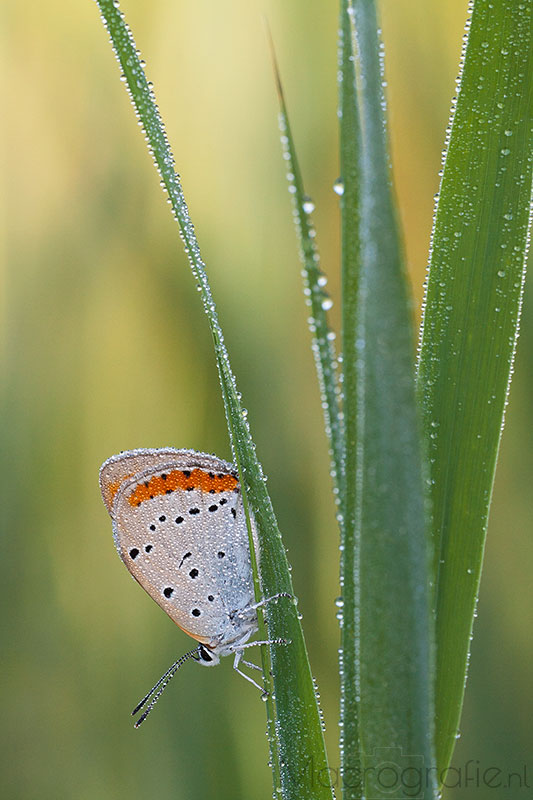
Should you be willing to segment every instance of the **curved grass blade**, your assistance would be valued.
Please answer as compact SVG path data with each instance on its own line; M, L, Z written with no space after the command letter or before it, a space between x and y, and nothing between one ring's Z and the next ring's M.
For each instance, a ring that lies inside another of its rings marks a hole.
M268 31L280 109L279 124L284 155L288 169L289 191L293 202L294 216L300 249L300 257L303 267L306 300L311 310L309 325L313 338L312 346L324 413L326 435L329 439L333 481L337 498L342 484L343 464L343 428L340 410L340 390L337 371L337 360L335 344L335 335L328 324L327 313L333 304L326 290L327 278L320 266L320 259L315 239L315 231L310 217L315 206L304 191L303 181L297 157L272 38Z
M339 53L340 97L339 104L340 130L341 242L343 354L343 409L344 431L343 455L345 480L342 489L341 558L340 572L342 600L340 666L341 691L340 730L341 773L345 776L360 774L361 768L358 715L356 617L357 600L356 591L356 561L357 495L356 484L358 416L357 349L355 332L357 327L359 270L361 257L359 231L359 165L361 138L357 100L355 67L352 29L347 0L341 0L339 29L340 33ZM357 781L345 780L343 784L343 797L347 800L358 800L361 796L361 786Z
M429 527L414 375L414 343L411 307L390 180L375 5L368 0L353 0L351 17L355 30L358 106L361 132L359 208L361 255L354 329L343 332L354 337L358 421L357 442L357 472L345 479L355 481L358 498L358 529L354 570L357 598L357 695L364 797L390 798L392 788L382 785L380 765L397 764L397 789L402 790L401 775L423 773L418 797L435 798L436 792L433 769L433 632L431 611Z
M458 730L494 475L517 338L530 219L533 131L533 3L503 0L481 1L475 3L464 59L464 67L445 162L434 227L422 333L418 383L423 400L425 433L429 442L435 543L437 668L436 699L436 740L439 775L449 766Z
M215 354L234 456L240 473L244 501L253 509L257 525L260 548L259 570L261 585L254 565L256 595L270 596L279 592L293 593L286 555L251 437L245 411L241 405L199 247L178 176L174 169L174 161L152 91L140 62L133 37L118 6L118 0L96 0L122 70L129 92L178 224L194 277L197 281L213 337ZM268 636L273 639L282 638L291 641L287 646L273 645L270 655L263 653L264 679L267 686L274 685L267 701L268 724L275 791L280 790L284 800L292 800L301 797L311 767L325 776L328 767L318 707L301 627L296 608L292 602L286 601L270 604L267 612ZM315 781L313 785L313 796L320 800L332 800L331 788ZM272 667L272 678L269 671L270 662Z

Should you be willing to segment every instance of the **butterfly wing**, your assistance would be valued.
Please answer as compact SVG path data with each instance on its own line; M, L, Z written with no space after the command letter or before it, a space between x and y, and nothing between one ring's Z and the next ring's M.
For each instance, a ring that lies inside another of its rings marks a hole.
M113 501L118 490L125 480L132 477L138 473L151 468L155 470L158 466L172 462L181 463L194 456L198 456L199 461L206 464L214 462L225 467L225 471L230 472L233 466L215 457L189 450L172 448L162 448L160 449L136 449L122 452L107 459L100 469L100 485L102 496L108 512L112 514Z
M112 459L101 468L104 478L103 495L110 481L116 481L148 456L151 460L149 467L125 478L115 492L111 510L115 542L118 552L131 574L179 627L199 642L212 646L231 637L233 621L232 612L241 610L253 602L254 594L246 522L238 481L233 466L213 456L186 451L130 451L133 455L125 460L118 471Z

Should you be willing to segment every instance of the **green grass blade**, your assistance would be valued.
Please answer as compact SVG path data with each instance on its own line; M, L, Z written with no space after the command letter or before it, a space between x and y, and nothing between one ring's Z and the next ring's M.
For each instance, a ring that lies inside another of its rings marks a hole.
M259 567L262 591L266 597L282 591L293 593L287 559L250 433L245 412L241 405L199 247L178 176L174 169L174 161L153 94L138 56L135 43L115 0L96 0L109 34L133 103L170 201L202 299L211 329L234 456L240 472L244 499L254 511L260 546ZM270 656L263 654L265 667L272 666L272 677L267 667L264 671L265 683L274 687L267 704L275 791L279 789L286 800L300 798L311 767L322 775L327 774L327 761L318 707L301 627L296 608L290 600L269 604L267 613L268 633L270 637L287 639L291 644L271 646ZM313 784L313 796L321 800L332 799L331 789L316 780Z
M475 3L465 54L464 67L445 162L434 227L419 366L419 385L423 396L425 433L429 441L436 555L436 630L438 662L436 690L436 746L439 771L449 766L458 729L494 474L517 336L528 235L532 176L533 112L532 1L505 0L479 1Z
M384 118L376 11L370 0L353 0L353 19L357 45L358 101L361 131L359 204L361 251L357 309L352 334L355 339L358 409L358 471L347 479L357 481L359 538L356 542L355 579L358 596L358 710L365 797L391 797L390 787L383 786L379 766L385 762L397 764L398 787L402 791L401 776L422 768L429 769L427 781L422 779L419 797L434 798L436 790L433 779L433 646L430 581L431 561L423 462L415 390L413 325L410 301L391 186Z
M333 478L336 492L342 482L343 435L340 411L340 389L338 380L335 335L328 324L327 311L333 304L325 288L327 279L320 266L320 261L311 214L315 206L305 193L302 176L298 161L273 44L270 39L275 78L280 107L279 118L282 145L288 171L289 189L293 204L296 227L300 248L300 258L303 266L306 300L311 310L309 324L313 339L313 351L323 407L326 433L329 439Z
M359 232L359 184L360 131L356 92L356 78L351 25L347 0L341 0L340 17L339 67L340 73L340 173L343 190L340 198L341 214L341 236L343 359L344 471L351 479L342 483L341 559L340 572L341 577L342 613L340 664L341 691L340 728L341 772L345 775L360 774L360 750L357 700L356 585L356 544L357 498L356 484L357 456L358 401L357 390L357 353L356 338L359 270L361 258ZM361 786L349 779L343 783L343 797L347 800L357 800L361 795Z

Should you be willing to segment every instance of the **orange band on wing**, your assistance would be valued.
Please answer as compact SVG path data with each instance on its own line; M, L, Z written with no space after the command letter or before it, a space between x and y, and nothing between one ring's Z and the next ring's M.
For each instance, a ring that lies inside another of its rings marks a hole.
M136 507L146 500L170 493L176 490L199 489L206 493L218 493L235 489L238 484L238 479L231 474L217 474L196 468L192 470L175 470L155 476L137 486L128 498L129 504Z
M112 505L114 498L120 487L126 480L132 477L136 473L130 473L120 478L120 480L114 482L109 484L105 488L105 492L109 495L110 501L110 505Z

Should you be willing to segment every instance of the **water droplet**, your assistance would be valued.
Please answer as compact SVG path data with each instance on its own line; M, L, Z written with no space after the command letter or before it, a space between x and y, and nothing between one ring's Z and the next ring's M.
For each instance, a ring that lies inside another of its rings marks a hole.
M344 195L344 184L341 178L340 177L334 182L333 187L333 189L336 194L340 196Z
M312 213L315 209L315 205L311 198L307 196L305 196L303 200L303 210L308 214Z

